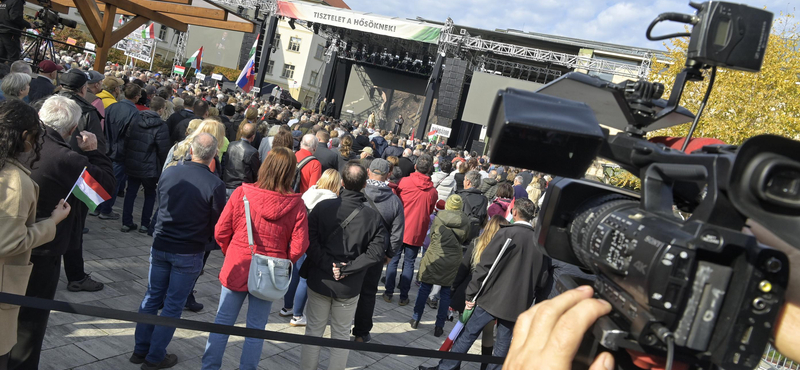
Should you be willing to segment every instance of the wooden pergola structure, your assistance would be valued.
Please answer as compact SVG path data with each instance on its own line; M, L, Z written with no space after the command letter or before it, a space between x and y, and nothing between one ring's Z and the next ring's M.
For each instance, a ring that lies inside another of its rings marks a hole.
M192 5L192 0L51 0L53 10L64 14L68 13L69 8L77 8L96 44L96 57L94 67L96 71L104 71L110 49L118 42L144 24L151 21L170 27L180 32L186 32L189 25L196 25L213 28L250 33L255 30L255 24L249 21L242 22L228 19L230 13L224 8L207 8ZM117 14L134 17L114 31L114 19ZM39 5L38 0L26 0L33 4ZM213 2L208 3L215 6Z

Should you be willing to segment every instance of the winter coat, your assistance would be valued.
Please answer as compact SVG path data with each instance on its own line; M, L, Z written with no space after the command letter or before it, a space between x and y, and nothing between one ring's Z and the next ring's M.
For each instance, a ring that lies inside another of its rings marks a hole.
M37 215L50 215L60 200L70 193L73 186L85 167L90 176L104 189L107 194L114 194L116 184L111 161L102 153L98 150L80 153L74 152L58 133L50 127L46 127L40 154L41 159L37 161L31 172L31 179L39 186L40 190L37 205ZM75 196L70 196L68 202L72 208L67 218L57 225L55 239L33 250L32 255L53 256L63 256L67 251L81 248L85 218L88 213L88 207Z
M379 136L377 136L371 139L371 144L372 142L375 152L375 157L378 158L382 157L383 154L385 150L389 145L387 141L383 137Z
M178 141L174 135L175 129L178 124L182 121L188 118L193 118L194 116L193 112L185 109L174 112L167 120L168 127L173 143ZM185 134L185 128L184 131Z
M480 191L476 188L471 188L455 192L462 197L464 212L479 219L481 227L485 226L488 220L487 213L489 205L488 199L480 193Z
M428 230L430 221L429 216L433 212L435 205L438 200L438 194L429 176L414 171L411 175L400 180L397 189L397 194L403 203L405 223L403 242L411 246L421 246Z
M45 243L53 240L56 234L56 224L50 217L36 223L37 199L39 195L39 187L30 177L30 171L15 159L8 159L0 171L0 241L0 292L21 295L25 295L32 268L30 262L31 250ZM16 331L19 307L0 303L0 324L10 335L0 335L0 353L8 353L17 341ZM46 217L50 214L41 214L40 217Z
M316 205L320 202L331 199L336 199L337 195L333 192L329 190L325 189L318 189L316 185L313 185L301 196L307 210L313 210Z
M497 180L493 178L485 178L487 179L482 179L481 183L479 187L481 193L488 199L494 199L496 195L498 184Z
M360 153L364 147L371 147L370 141L368 137L363 135L359 135L354 138L352 148L355 152Z
M175 125L171 132L171 139L175 142L179 142L183 141L186 137L186 130L188 129L189 125L192 120L197 119L203 120L205 118L201 117L192 115L192 116L185 118L181 121Z
M77 138L81 136L80 131L88 131L96 135L97 141L97 150L101 153L105 153L107 149L107 143L106 136L102 127L99 121L103 118L94 106L82 97L72 92L64 90L59 95L66 97L75 102L81 108L81 115L78 121L78 125L74 132L70 142L71 149L83 155L83 151L79 148Z
M102 117L100 121L101 129L105 132L104 126L105 108L101 99L91 92L87 91L85 96L85 100L91 104L92 106L96 108L100 115Z
M381 157L386 160L389 156L395 156L399 158L402 157L402 156L404 149L398 146L394 146L390 145L384 149L383 153Z
M258 177L258 173L261 163L258 151L245 139L241 139L230 144L224 157L223 178L227 189L234 189L238 187L243 183L255 183Z
M454 193L455 189L455 182L453 178L444 172L436 172L431 176L431 180L438 193L439 200L446 201L447 197Z
M392 257L399 252L402 247L405 225L404 211L402 202L394 193L390 186L376 186L368 182L364 190L365 195L372 200L381 216L382 221L387 233L385 235L386 257ZM372 206L368 200L364 206Z
M25 1L21 0L3 0L3 10L0 14L0 24L8 27L0 27L0 33L5 34L9 33L18 37L21 35L21 31L33 27L30 23L23 18L25 6L24 8ZM18 38L15 42L19 42Z
M55 87L53 83L49 78L42 76L35 76L31 81L29 85L30 87L29 93L27 97L30 102L34 102L40 99L48 97L54 93Z
M363 193L344 189L339 198L323 201L317 204L309 216L309 246L307 252L307 258L300 271L300 276L307 279L308 288L319 294L329 297L343 299L359 296L367 269L382 262L385 256L384 249L384 229L377 211L362 204L367 201ZM334 279L332 269L333 263L347 263L340 270L346 276L338 281ZM342 232L341 224L356 209L361 209Z
M538 183L537 181L533 181L527 186L526 190L528 194L528 199L529 199L535 203L539 202L538 201L541 197L543 193L543 191L541 187Z
M509 208L512 202L512 199L504 198L496 198L493 202L489 207L487 213L487 219L491 219L495 215L499 215L504 218L506 217Z
M463 257L462 252L462 244L466 243L469 232L469 221L466 215L460 211L444 210L438 212L432 223L430 237L430 244L420 263L418 278L420 282L448 287L452 285Z
M454 310L460 312L465 312L465 292L472 278L475 266L473 260L474 248L476 243L469 243L468 248L464 251L462 260L458 268L458 271L451 287L451 298L450 307Z
M128 176L136 178L159 178L171 145L168 129L166 124L156 112L144 110L141 114L141 119L131 125L128 130L125 149L125 170Z
M107 154L112 161L117 162L123 162L125 153L125 143L131 123L138 122L141 118L140 114L134 103L127 99L123 99L117 103L112 105L106 109L105 126L106 124L106 133L109 144Z
M322 167L319 160L313 159L305 164L301 171L301 180L299 189L299 193L302 194L313 185L315 185L320 178L322 173ZM304 148L295 153L298 165L303 159L312 155L312 153Z
M319 144L316 149L314 155L319 161L321 165L321 171L323 172L329 169L339 170L339 154L329 149L324 144Z
M104 109L106 109L112 104L116 103L117 101L116 97L115 97L109 92L105 90L103 90L95 96L101 99L104 107Z
M413 162L410 158L406 157L401 157L398 162L398 166L401 169L403 177L406 177L415 172L415 166Z
M218 221L215 231L215 237L220 246L225 257L219 277L221 284L232 291L246 292L250 265L252 257L249 245L243 195L247 196L250 206L254 241L257 253L278 258L289 259L294 263L305 253L309 245L308 232L308 215L300 194L284 194L259 188L251 184L244 184L233 192Z
M510 225L503 225L485 248L478 263L466 291L465 300L470 300L477 294L482 282L486 279L488 272L508 237L513 240L486 283L477 301L478 305L494 317L504 320L515 322L520 314L532 306L536 297L536 293L540 280L547 280L546 272L550 260L542 254L535 244L534 228L526 224L518 222Z

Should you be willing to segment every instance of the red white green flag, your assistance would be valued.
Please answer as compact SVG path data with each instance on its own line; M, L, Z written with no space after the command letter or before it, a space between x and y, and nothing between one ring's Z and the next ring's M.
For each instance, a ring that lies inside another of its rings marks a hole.
M179 65L175 65L173 71L173 73L183 76L185 73L185 67Z
M154 23L152 23L148 26L143 28L142 33L142 38L145 39L154 39L155 37L154 27Z
M201 69L202 65L203 47L201 46L187 61L184 65L188 68L194 68L198 73Z
M260 34L258 34L256 39L249 53L249 54L248 58L254 55L256 51L257 46L260 38Z
M75 195L79 199L84 202L91 211L93 211L102 203L112 198L108 193L84 168L80 176L75 183L70 193ZM68 200L69 195L67 197Z

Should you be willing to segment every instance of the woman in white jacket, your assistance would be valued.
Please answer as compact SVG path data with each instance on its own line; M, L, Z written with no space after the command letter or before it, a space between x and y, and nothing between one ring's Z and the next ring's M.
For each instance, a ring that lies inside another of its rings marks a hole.
M446 202L446 199L454 192L456 185L455 178L451 175L452 169L452 163L446 160L444 160L439 163L440 172L436 172L431 176L431 180L438 193L438 199Z
M300 278L298 273L307 256L303 255L295 265L292 274L292 281L284 297L284 307L280 310L279 315L284 317L293 316L289 324L294 327L306 326L306 319L303 314L307 298L307 290L306 279ZM342 181L339 172L334 169L328 169L322 175L316 184L312 186L303 194L302 198L309 213L319 202L330 199L336 199L339 195Z

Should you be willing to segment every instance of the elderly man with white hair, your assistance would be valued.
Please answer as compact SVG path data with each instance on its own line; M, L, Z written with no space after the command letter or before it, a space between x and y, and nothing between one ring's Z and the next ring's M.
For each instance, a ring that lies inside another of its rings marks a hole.
M315 185L321 176L322 168L320 161L314 155L318 144L318 140L316 136L312 134L307 134L302 137L300 145L300 150L295 153L297 161L297 173L293 185L294 189L296 193L303 193L313 185Z
M62 198L67 197L76 181L80 176L90 176L102 189L96 189L98 194L107 194L113 191L116 185L111 162L105 154L98 150L97 139L93 133L86 131L79 132L77 142L82 154L71 149L69 142L78 126L81 110L77 103L64 96L52 96L45 101L38 114L46 127L39 159L32 168L31 177L40 187L36 214L49 214ZM85 216L88 212L88 206L74 196L70 196L68 202L72 209L68 217L57 226L55 240L32 250L31 261L33 265L26 292L26 296L48 299L54 298L59 281L62 256L71 251L81 249ZM19 324L17 345L11 350L9 362L10 368L37 368L50 311L40 310L22 307L18 319Z

